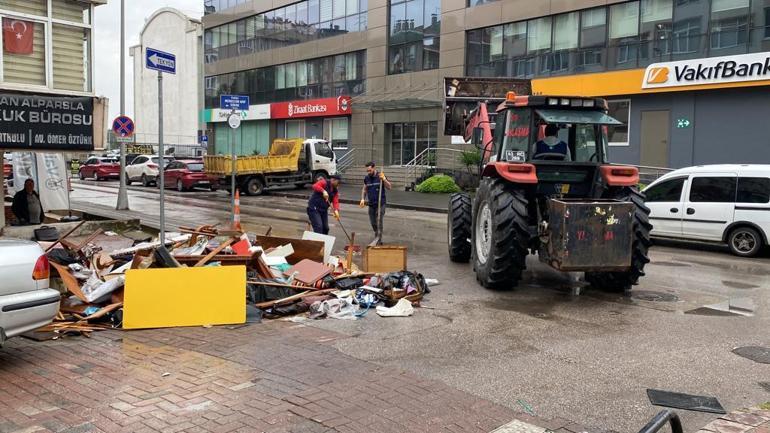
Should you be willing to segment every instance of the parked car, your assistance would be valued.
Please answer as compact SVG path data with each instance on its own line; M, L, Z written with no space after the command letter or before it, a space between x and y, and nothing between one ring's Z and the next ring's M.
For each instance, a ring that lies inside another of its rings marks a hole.
M202 160L192 159L187 159L183 160L176 160L171 162L165 167L164 178L166 188L175 188L181 192L190 190L196 187L208 188L213 191L216 190L216 182L217 178L210 176L204 172L204 165Z
M3 159L3 178L6 179L10 179L12 176L13 172L13 168L12 163L8 160Z
M9 338L35 329L50 323L59 311L60 292L49 287L49 262L44 252L38 243L30 241L7 239L0 239L0 306L0 346Z
M102 157L90 157L84 164L80 166L78 170L80 179L83 180L89 178L96 180L108 179L111 178L116 179L120 177L120 166L118 161L114 158Z
M126 181L129 185L133 182L137 181L142 183L142 185L146 187L156 183L158 174L158 167L159 157L152 155L139 155L130 162L132 163L126 165ZM163 158L166 165L175 159L167 156Z
M764 245L768 245L768 236L770 232L770 165L704 165L676 170L661 177L645 189L647 206L651 209L650 219L653 226L651 235L661 237L726 243L733 254L746 257L756 256Z

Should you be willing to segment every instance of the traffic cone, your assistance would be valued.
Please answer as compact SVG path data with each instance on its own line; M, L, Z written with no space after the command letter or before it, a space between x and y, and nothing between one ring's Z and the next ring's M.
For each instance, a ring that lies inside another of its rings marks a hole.
M238 231L242 231L240 220L240 200L239 191L237 188L235 191L234 209L233 216L233 229Z

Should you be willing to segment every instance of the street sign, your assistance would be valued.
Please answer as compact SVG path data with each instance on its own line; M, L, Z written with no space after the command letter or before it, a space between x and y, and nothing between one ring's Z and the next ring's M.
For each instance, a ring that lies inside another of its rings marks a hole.
M228 125L233 129L238 129L241 124L241 118L239 114L233 113L228 118Z
M175 55L147 47L146 52L146 68L159 71L160 72L175 74L176 72L176 64Z
M117 137L127 138L132 136L135 130L135 126L133 120L127 116L122 115L117 117L113 121L112 126L112 130Z
M684 118L679 118L681 119L677 119L677 128L681 129L689 127L691 124L691 123L688 119Z
M250 103L249 96L241 95L220 95L220 109L233 110L248 111Z
M204 146L208 145L208 136L206 135L201 135L200 138L200 144Z
M116 142L121 143L134 143L135 141L135 137L133 136L122 137L122 136L115 134L115 138Z

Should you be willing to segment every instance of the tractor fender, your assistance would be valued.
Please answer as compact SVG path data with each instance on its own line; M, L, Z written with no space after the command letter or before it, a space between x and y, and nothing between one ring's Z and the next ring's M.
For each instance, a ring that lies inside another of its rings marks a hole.
M486 165L482 172L482 177L491 177L502 178L513 183L526 184L538 184L535 165L526 163L513 163L497 161Z

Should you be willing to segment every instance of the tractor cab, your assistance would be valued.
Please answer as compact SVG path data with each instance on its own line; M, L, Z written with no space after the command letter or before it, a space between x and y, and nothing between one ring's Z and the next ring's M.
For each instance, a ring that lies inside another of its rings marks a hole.
M594 197L601 193L594 186L603 184L600 167L607 163L607 126L623 124L606 114L607 105L605 99L591 98L537 96L521 96L509 91L505 100L498 106L493 138L488 154L490 163L521 163L528 164L517 169L524 170L530 167L536 177L538 194L548 196L557 194L563 197Z

